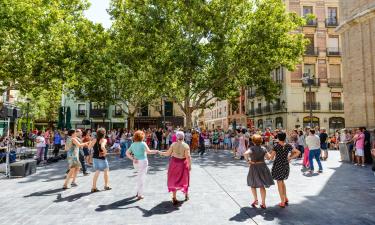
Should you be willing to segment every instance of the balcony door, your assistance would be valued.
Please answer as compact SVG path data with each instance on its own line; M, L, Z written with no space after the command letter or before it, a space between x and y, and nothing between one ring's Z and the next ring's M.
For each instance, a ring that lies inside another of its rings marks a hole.
M311 6L303 6L303 16L305 17L310 14L313 14L313 7Z
M166 101L165 104L164 111L165 109L164 113L165 111L165 116L173 116L173 102L170 102Z
M329 7L328 10L328 23L331 24L336 24L338 23L337 16L337 8L333 7Z
M309 40L309 44L306 47L306 54L310 55L314 55L315 53L315 48L314 35L305 35L305 38Z
M306 92L306 103L309 103L311 101L313 103L317 102L316 101L316 93L314 92Z

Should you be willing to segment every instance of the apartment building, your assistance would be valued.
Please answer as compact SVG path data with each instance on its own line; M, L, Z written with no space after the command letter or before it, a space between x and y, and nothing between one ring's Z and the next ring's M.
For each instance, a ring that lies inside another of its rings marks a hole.
M257 128L263 129L267 127L290 129L312 125L315 126L326 127L330 132L345 127L343 93L341 57L341 41L338 34L335 30L339 23L338 18L340 12L338 0L284 0L285 4L288 11L297 13L300 17L305 17L311 14L315 16L315 19L310 19L306 21L306 25L299 30L311 41L307 47L301 64L297 66L296 71L289 71L283 68L276 69L271 75L276 82L279 83L282 88L280 96L274 102L268 102L262 97L257 95L256 90L251 88L247 88L247 116ZM305 82L307 77L310 77L309 82ZM312 117L310 117L310 109L312 112Z

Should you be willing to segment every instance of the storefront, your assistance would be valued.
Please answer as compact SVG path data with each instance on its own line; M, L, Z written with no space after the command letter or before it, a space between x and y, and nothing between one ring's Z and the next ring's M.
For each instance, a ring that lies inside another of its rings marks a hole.
M329 118L329 133L333 133L337 130L341 130L341 129L345 128L345 119L341 117L333 117Z
M308 127L306 126L315 127L320 127L320 119L317 117L315 117L313 116L311 121L310 116L306 116L308 117L304 117L303 120L303 127Z

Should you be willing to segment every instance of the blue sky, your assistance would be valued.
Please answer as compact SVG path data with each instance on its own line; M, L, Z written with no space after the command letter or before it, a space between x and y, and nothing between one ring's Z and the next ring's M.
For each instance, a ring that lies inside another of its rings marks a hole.
M96 23L100 23L106 28L110 28L111 24L110 16L109 15L106 10L107 8L108 10L109 6L110 0L89 0L89 1L91 4L90 9L85 12L85 16L92 21Z

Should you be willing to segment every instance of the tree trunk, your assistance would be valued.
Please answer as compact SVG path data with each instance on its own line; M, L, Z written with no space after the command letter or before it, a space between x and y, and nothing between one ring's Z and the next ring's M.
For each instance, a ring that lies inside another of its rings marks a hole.
M192 111L188 109L186 113L185 111L185 118L186 116L185 122L185 126L187 129L191 129L192 127Z
M128 126L130 130L134 130L135 118L134 114L129 114L129 125Z

